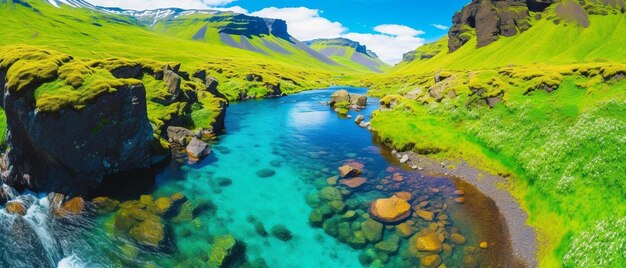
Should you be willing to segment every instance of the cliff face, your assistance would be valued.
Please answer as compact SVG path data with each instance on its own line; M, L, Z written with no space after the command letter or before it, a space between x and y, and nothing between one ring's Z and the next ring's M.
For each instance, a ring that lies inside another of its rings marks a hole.
M217 27L220 33L232 34L233 35L243 35L249 37L254 36L267 35L271 34L284 39L289 39L289 35L287 31L287 25L284 20L274 19L268 19L238 14L224 13L206 18L207 22L219 23Z
M69 193L84 193L102 182L103 177L130 170L150 167L150 144L152 140L152 129L147 119L145 90L143 85L119 87L116 93L103 95L82 110L65 109L55 113L39 112L34 105L34 101L28 93L12 94L5 89L4 105L8 126L8 161L10 165L6 179L8 184L39 190Z
M478 47L485 46L497 40L501 36L512 36L525 31L531 27L531 19L537 19L546 18L552 20L557 24L563 20L577 23L583 27L587 27L587 15L605 15L611 12L619 12L624 13L624 0L581 0L577 1L571 0L471 0L473 1L453 16L453 24L448 34L449 38L448 47L450 52L454 52L470 40L475 33ZM553 5L557 5L555 14L545 14L547 9Z

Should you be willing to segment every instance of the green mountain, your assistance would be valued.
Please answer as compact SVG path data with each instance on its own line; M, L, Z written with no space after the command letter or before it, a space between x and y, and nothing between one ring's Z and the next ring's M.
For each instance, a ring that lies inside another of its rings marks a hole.
M318 39L305 42L309 46L323 55L328 57L339 63L357 70L361 70L379 72L379 73L387 70L392 67L380 60L374 52L367 49L367 47L357 42L344 38L336 38L334 39Z
M540 267L623 267L626 263L620 238L626 235L625 220L626 174L624 142L626 127L626 78L626 16L623 1L481 1L475 0L454 15L452 26L447 37L406 54L403 62L385 74L365 79L364 83L372 88L370 94L384 97L381 102L386 109L377 112L371 124L386 144L400 150L411 150L432 157L466 161L491 172L510 176L508 188L522 203L529 215L528 223L538 231L540 239L538 258Z

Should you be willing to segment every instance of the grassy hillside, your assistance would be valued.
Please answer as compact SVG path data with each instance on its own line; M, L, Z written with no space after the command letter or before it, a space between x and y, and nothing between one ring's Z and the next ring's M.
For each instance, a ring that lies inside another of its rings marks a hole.
M249 91L262 97L266 82L279 83L286 93L333 84L337 73L350 74L351 70L341 66L330 65L316 60L312 57L307 58L301 57L292 61L288 57L277 58L272 55L267 55L224 45L183 39L156 32L140 25L132 18L65 6L58 8L38 0L27 1L31 8L9 1L0 3L0 16L4 19L0 20L0 45L21 44L43 45L74 56L95 59L102 59L116 57L138 60L148 59L166 62L181 62L185 71L192 71L208 65L216 68L208 73L218 78L222 85L219 90L228 96L238 96L240 91ZM247 74L258 74L265 78L263 83L245 81ZM232 87L228 87L226 81L237 81Z
M626 202L626 167L623 162L626 157L626 59L626 15L621 14L591 15L589 28L561 22L557 25L550 19L533 19L530 30L512 37L505 37L485 47L477 48L475 37L457 51L449 53L447 48L437 52L441 44L426 46L417 51L416 55L434 52L435 56L401 64L388 73L363 81L372 87L371 95L385 96L381 103L389 108L376 112L372 125L384 142L393 147L447 159L462 159L488 171L509 175L509 188L529 213L529 224L538 230L540 239L539 267L626 267Z

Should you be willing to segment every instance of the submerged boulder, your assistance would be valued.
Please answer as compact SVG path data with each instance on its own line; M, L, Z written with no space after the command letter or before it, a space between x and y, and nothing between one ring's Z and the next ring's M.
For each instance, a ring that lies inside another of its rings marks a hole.
M411 207L409 203L405 200L401 199L394 195L392 197L385 199L378 199L371 203L370 208L370 213L372 217L379 221L386 223L392 223L401 221L409 217L411 213Z
M215 238L214 242L208 255L208 267L214 268L237 267L245 262L245 245L241 242L237 240L231 235L222 235Z

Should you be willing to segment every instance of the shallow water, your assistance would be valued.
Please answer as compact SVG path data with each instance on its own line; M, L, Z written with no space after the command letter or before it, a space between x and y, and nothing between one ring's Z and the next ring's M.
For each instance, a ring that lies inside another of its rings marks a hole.
M157 173L154 191L134 191L135 199L141 194L151 194L156 197L182 192L195 204L209 204L207 212L199 214L192 222L171 224L175 249L168 252L161 252L134 246L131 240L112 231L114 216L82 216L71 219L58 220L46 215L46 198L31 194L34 204L29 210L28 227L18 232L10 228L20 219L0 212L0 219L4 224L0 231L4 239L0 244L0 249L3 253L0 266L61 266L68 267L127 266L144 266L149 264L166 268L191 260L205 260L215 235L231 234L245 243L247 260L263 259L269 267L361 267L359 256L363 250L353 248L309 224L309 218L312 208L307 202L307 197L326 186L326 178L337 174L337 168L347 161L356 161L365 165L365 176L369 181L364 188L352 192L350 197L363 204L354 210L367 210L367 204L376 198L388 197L397 191L411 191L417 200L429 200L434 204L447 204L449 220L468 240L467 245L477 246L480 241L488 241L496 247L473 255L483 265L494 266L505 265L512 261L506 229L494 204L471 186L455 179L424 176L416 172L402 170L389 151L379 146L370 132L357 126L352 119L342 118L324 103L336 88L302 93L277 99L249 101L233 104L227 109L226 132L213 144L213 153L199 163L189 164L182 158L172 162ZM259 235L257 228L262 225L269 233L273 226L281 224L294 235L290 241L282 241L271 235ZM38 234L27 239L40 242L24 249L14 250L20 242L20 232L33 232ZM450 267L460 266L464 254L460 246L445 262ZM457 189L465 189L467 202L463 204L452 203L449 193ZM377 99L369 98L367 109L351 115L363 114L369 122L369 116L377 107ZM405 177L405 181L383 185L378 182L396 172ZM401 256L391 254L387 266L396 267L401 264ZM39 255L44 261L17 262L13 259ZM262 177L256 173L262 170L273 170L274 176ZM352 92L365 94L365 89L350 88ZM385 237L393 233L393 228L385 231ZM405 248L407 242L403 240L400 251Z

